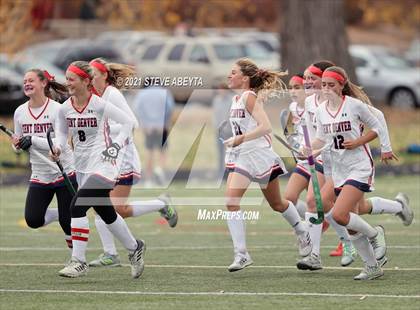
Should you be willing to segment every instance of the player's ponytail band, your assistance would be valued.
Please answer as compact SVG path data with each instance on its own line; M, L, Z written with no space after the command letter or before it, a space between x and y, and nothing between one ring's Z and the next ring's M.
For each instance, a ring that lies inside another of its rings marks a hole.
M299 84L302 84L303 86L304 79L302 77L298 76L293 76L290 81L293 81Z
M309 66L307 70L311 72L313 74L319 77L322 77L323 71L317 67L312 65L310 66Z
M93 67L97 68L100 71L107 74L108 70L105 65L99 62L95 61L91 61L89 64Z
M44 77L49 81L53 81L55 80L55 76L51 75L47 70L44 70L43 73Z
M325 77L329 77L334 79L339 82L339 83L344 84L346 80L342 75L336 72L330 71L325 71L322 76L323 78Z
M90 75L88 73L81 69L73 65L71 65L66 69L69 71L74 73L80 77L84 79L91 79Z

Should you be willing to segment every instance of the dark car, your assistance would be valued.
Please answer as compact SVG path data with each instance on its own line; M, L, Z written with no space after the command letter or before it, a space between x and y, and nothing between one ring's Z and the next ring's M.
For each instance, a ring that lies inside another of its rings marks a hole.
M27 99L23 92L23 79L21 75L14 71L0 66L0 115L8 115L13 114L16 109L20 104L24 103Z
M64 70L73 62L78 60L89 61L95 58L101 57L107 60L107 61L125 63L120 53L113 48L109 46L97 42L87 41L80 41L75 44L66 47L62 49L57 58L52 61L54 65Z

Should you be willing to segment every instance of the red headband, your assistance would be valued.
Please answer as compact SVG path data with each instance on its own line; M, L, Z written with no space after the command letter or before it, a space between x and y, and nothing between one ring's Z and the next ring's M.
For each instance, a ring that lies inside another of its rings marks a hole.
M46 70L44 70L43 73L45 78L49 81L54 81L55 77L52 75Z
M94 61L94 60L89 63L92 67L98 68L97 69L100 71L107 74L108 70L105 65L97 61Z
M323 71L317 67L312 65L307 68L308 72L309 71L313 74L319 77L322 77Z
M304 79L302 77L298 76L294 76L289 80L292 81L293 81L299 84L302 84L303 86Z
M78 67L77 67L73 65L68 65L70 66L66 69L69 71L74 73L80 77L84 79L91 79L90 75L86 72Z
M334 79L339 82L339 83L344 84L346 80L342 75L336 72L332 71L325 71L322 76L323 78L326 77L330 77Z

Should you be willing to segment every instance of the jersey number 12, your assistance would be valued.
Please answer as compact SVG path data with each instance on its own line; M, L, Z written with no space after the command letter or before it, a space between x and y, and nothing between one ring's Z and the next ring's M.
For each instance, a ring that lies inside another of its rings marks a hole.
M335 149L344 149L344 146L342 145L344 141L344 137L341 135L339 135L334 137L334 145Z

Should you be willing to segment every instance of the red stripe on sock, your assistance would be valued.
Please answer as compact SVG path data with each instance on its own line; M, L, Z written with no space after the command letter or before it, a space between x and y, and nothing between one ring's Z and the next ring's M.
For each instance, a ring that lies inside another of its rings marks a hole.
M72 235L72 240L75 240L87 242L88 240L88 238L87 237L73 236Z
M66 241L68 248L73 248L72 240L70 239L66 239Z
M88 234L89 233L89 229L77 228L71 228L71 232L73 233L74 232L84 233Z

